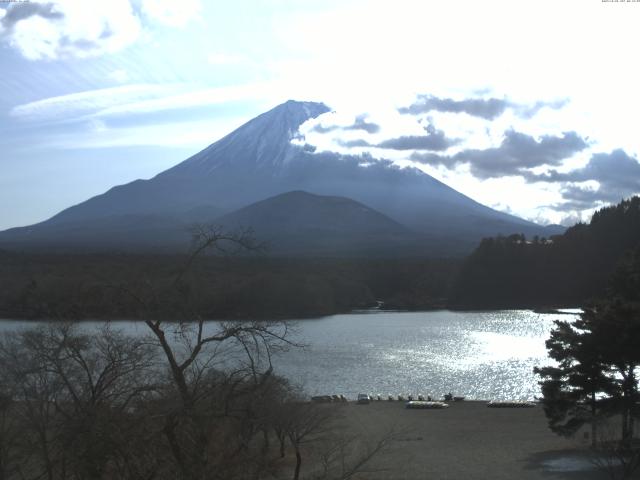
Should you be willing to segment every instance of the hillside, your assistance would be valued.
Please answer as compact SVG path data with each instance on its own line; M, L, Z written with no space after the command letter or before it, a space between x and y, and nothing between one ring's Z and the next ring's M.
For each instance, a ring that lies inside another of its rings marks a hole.
M534 238L527 239L519 235L484 239L464 263L452 291L450 303L458 307L489 308L562 305L580 305L586 300L603 294L613 272L623 258L632 250L640 246L640 197L633 197L614 206L603 208L594 214L589 224L580 223L570 228L563 234L546 239Z
M258 202L227 215L217 218L216 222L230 230L250 226L257 237L266 243L267 253L272 254L288 255L361 257L366 256L409 256L428 253L421 246L421 237L383 214L349 198L314 195L303 191L296 191L286 193Z

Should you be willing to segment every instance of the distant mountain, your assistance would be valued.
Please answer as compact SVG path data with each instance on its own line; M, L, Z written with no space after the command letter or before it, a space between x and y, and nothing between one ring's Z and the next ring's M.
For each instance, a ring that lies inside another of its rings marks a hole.
M260 201L283 193L302 190L316 195L342 197L361 203L422 236L426 254L434 256L468 254L482 237L514 233L549 236L548 230L531 222L491 209L474 201L415 168L400 168L385 160L326 152L315 152L312 147L292 143L293 139L300 138L299 127L303 123L330 110L322 103L288 101L252 120L190 158L148 180L139 180L117 187L61 212L47 221L28 227L13 229L0 233L0 245L26 249L55 247L72 249L81 245L90 250L111 249L129 249L133 243L136 249L152 248L173 249L184 235L184 226L194 221L207 222L220 214L226 214Z
M427 253L420 236L386 216L356 201L343 197L320 196L301 191L293 191L258 202L217 219L216 222L231 230L251 226L257 237L267 242L268 252L276 254L334 256L396 256L423 255Z

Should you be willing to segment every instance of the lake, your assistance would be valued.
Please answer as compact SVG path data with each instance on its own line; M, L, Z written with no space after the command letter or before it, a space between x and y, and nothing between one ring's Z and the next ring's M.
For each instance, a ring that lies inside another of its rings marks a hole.
M296 342L306 345L283 353L274 360L276 371L300 386L309 395L338 393L353 398L359 393L384 394L424 394L439 398L447 392L473 399L533 399L541 393L532 367L549 364L544 344L556 319L568 320L576 317L578 311L571 311L572 315L542 314L526 310L485 311L481 312L455 312L443 310L426 312L391 312L379 311L343 314L296 322ZM145 325L134 322L116 322L117 327L134 334L146 333ZM24 321L5 320L0 323L0 332L12 330L32 324ZM91 329L94 321L86 324Z

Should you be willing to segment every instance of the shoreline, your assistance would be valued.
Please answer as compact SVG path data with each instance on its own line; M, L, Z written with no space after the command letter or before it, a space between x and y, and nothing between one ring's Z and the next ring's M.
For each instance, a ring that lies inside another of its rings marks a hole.
M338 315L370 315L390 313L418 313L422 312L429 313L443 311L457 313L480 313L510 311L529 311L540 314L565 315L575 315L579 313L562 310L580 310L580 307L571 306L569 307L540 308L532 307L486 308L456 308L450 307L425 309L382 309L378 308L364 309L355 309L315 315L247 317L215 318L207 318L204 322L237 322L254 321L259 322L280 321L284 322L291 321L310 321ZM148 318L89 318L58 320L44 317L29 317L13 316L7 319L0 314L0 322L13 321L33 323L42 322L63 322L67 321L80 323L87 322L144 322ZM184 321L180 319L164 319L163 322L172 323Z

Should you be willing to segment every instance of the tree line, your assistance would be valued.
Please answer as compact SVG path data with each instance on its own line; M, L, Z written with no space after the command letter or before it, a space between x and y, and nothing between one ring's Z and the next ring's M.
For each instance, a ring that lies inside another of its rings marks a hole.
M580 223L568 229L564 234L547 238L527 238L520 234L484 239L477 248L464 262L452 286L449 302L451 306L465 308L517 308L582 305L585 301L600 295L605 289L610 277L625 254L640 244L640 197L633 197L618 204L596 211L588 224Z
M390 309L430 309L445 306L449 287L460 264L456 259L382 259L278 258L261 255L243 257L207 255L198 257L182 281L183 292L167 292L179 303L187 290L192 304L196 304L200 314L208 318L247 319L313 317L372 307L380 300ZM47 318L52 311L81 318L106 319L140 319L146 313L119 287L125 285L132 289L158 288L167 285L183 265L185 256L112 254L90 255L61 255L0 253L0 318L29 319ZM175 308L163 313L175 312Z

